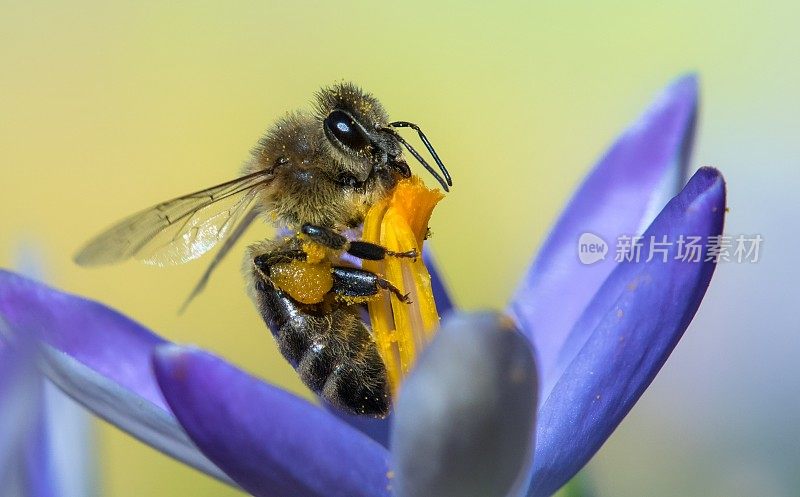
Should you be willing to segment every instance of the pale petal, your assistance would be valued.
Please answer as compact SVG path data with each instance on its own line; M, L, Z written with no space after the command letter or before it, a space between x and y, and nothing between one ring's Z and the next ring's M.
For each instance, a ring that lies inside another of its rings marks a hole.
M396 404L391 446L396 472L394 483L395 496L402 497L504 497L527 478L530 461L535 414L537 377L531 348L526 338L515 330L510 319L491 313L465 315L456 313L446 320L429 347L424 351L402 387Z

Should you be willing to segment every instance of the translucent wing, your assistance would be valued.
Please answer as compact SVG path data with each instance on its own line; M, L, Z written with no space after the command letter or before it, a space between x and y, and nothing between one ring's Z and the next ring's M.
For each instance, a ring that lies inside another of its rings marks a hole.
M160 203L125 219L88 242L75 256L75 261L80 265L87 266L117 263L133 257L154 265L180 264L200 257L228 234L262 189L272 181L273 175L271 169L254 173L193 193Z
M211 276L217 267L245 232L249 226L253 223L259 214L258 207L254 206L249 211L241 220L231 234L227 237L202 276L180 308L178 313L183 313L191 302L204 290Z

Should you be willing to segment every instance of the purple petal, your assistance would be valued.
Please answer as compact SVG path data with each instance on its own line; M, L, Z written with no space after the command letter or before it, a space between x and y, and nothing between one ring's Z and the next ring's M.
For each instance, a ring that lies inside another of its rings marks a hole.
M40 386L40 379L35 369L33 347L26 343L10 343L5 323L0 318L0 495L12 495L26 486L24 456L28 442L35 431L41 405Z
M706 262L705 237L721 234L725 209L725 186L719 171L703 167L692 178L682 192L669 203L645 233L642 254L648 254L651 239L672 241L666 262L659 256L650 261L621 263L604 284L568 337L559 367L565 367L564 372L539 410L533 480L528 497L550 495L572 477L593 455L630 410L664 363L693 317L705 293L715 267L714 262ZM679 235L703 237L703 253L699 263L675 260Z
M93 445L88 424L89 418L87 413L50 383L40 376L34 394L38 394L39 408L31 420L31 428L28 432L16 460L17 466L17 485L22 488L21 492L6 492L0 491L0 495L23 495L27 497L85 497L94 494L93 485Z
M47 454L51 461L54 481L58 483L56 495L63 497L87 497L96 494L97 473L96 440L91 414L47 380L44 385L44 406L47 418L45 427L48 437Z
M374 418L366 416L353 415L345 412L327 403L324 399L320 399L326 410L338 418L371 438L383 446L389 448L389 432L392 421L392 414L383 419Z
M246 490L257 497L309 497L313 496L370 497L388 496L388 453L382 446L323 410L287 392L270 386L211 355L195 349L172 346L158 347L154 360L154 369L165 398L191 438L204 453Z
M40 362L41 369L49 379L68 395L101 417L154 447L225 482L231 481L201 454L184 433L162 398L150 366L150 354L156 345L166 342L129 318L98 303L60 292L10 272L0 270L0 318L14 335L40 338L42 342Z
M400 497L483 497L512 495L512 490L526 477L530 459L536 406L536 371L531 347L527 339L516 331L511 320L492 313L450 315L403 385L396 406L396 416L392 431L392 454L396 465L395 494Z
M25 488L24 497L56 497L60 495L56 488L57 483L50 453L50 439L45 416L55 413L46 413L43 408L37 413L34 423L34 427L28 435L24 449L24 455L20 461L25 465L24 476ZM39 390L40 400L43 393L42 384L40 379Z
M572 198L542 247L511 301L509 311L520 327L534 342L542 379L552 376L551 370L568 333L595 293L616 265L611 256L592 265L582 265L577 256L578 240L583 233L591 233L611 244L620 235L640 234L662 207L680 188L684 180L687 161L692 143L697 104L697 82L694 75L678 78L632 126L623 133L595 167Z
M166 408L149 367L151 353L155 346L166 342L126 316L99 303L60 292L10 272L0 270L0 313L11 328L30 331L53 348L66 354L119 385L134 392L156 406Z
M4 322L0 321L0 495L18 495L26 497L53 497L57 494L54 486L55 482L48 450L48 437L43 406L43 380L35 368L35 344L24 336L12 335Z

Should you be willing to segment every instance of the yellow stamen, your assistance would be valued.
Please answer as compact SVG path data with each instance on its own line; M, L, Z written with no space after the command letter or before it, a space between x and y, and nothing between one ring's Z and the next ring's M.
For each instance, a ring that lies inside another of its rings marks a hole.
M363 229L363 239L381 245L394 252L405 252L416 248L419 257L415 259L388 256L384 261L364 261L364 268L381 275L410 298L411 304L401 302L396 295L386 292L378 298L370 301L368 306L373 334L387 369L390 384L395 392L404 376L409 372L418 353L430 340L438 327L439 319L431 287L430 275L422 259L422 245L428 229L428 223L434 207L444 196L439 190L429 190L417 176L399 182L391 197L373 206L367 214Z

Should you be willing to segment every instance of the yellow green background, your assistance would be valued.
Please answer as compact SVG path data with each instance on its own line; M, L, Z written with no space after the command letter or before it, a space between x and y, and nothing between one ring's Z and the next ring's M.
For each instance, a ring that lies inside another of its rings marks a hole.
M501 307L572 189L614 136L673 78L689 70L700 73L703 107L694 163L719 166L730 180L731 225L744 233L776 233L766 243L781 244L798 182L797 145L800 77L797 2L738 4L727 2L559 2L535 3L323 2L29 2L5 0L0 11L0 265L13 267L21 251L36 247L48 282L119 308L173 341L200 345L273 382L309 395L280 355L244 292L239 267L243 245L222 265L206 291L182 317L175 312L204 268L204 261L158 270L135 263L92 270L75 267L70 258L83 241L114 221L147 205L232 178L262 132L284 112L309 105L314 90L332 82L351 79L376 95L394 118L420 122L451 170L456 187L434 214L432 244L457 303L466 308ZM766 362L783 361L792 322L774 299L746 300L752 292L784 298L797 271L768 261L756 267L726 267L718 277L696 324L660 378L590 467L589 476L599 495L710 495L729 483L727 455L742 453L732 468L761 469L724 495L735 495L749 484L777 489L800 488L794 476L734 438L751 429L767 455L762 427L789 419L783 404L784 417L756 409L746 419L738 407L787 399L798 383L782 375L757 374ZM156 495L227 496L237 492L173 461L103 423L97 423L100 494L109 497ZM778 321L766 326L762 315L745 317L767 329L735 328L748 302ZM760 381L771 383L774 396L757 401L735 395L749 376L752 393L764 393ZM776 448L788 469L800 455L789 445ZM747 355L754 342L763 343L765 333L782 333L758 350L763 360ZM271 228L258 225L247 234L248 241L271 236ZM741 345L728 355L716 354L720 340ZM706 437L722 418L730 430Z

